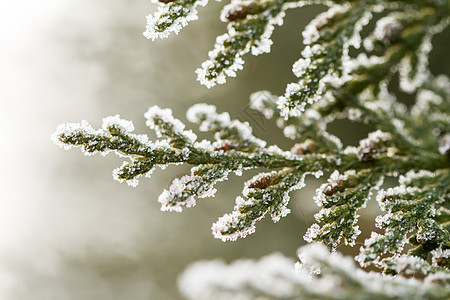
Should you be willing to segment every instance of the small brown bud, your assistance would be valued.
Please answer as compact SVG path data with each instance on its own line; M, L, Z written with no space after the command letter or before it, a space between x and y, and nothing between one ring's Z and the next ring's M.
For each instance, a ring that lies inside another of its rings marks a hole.
M322 193L326 195L327 196L331 196L338 192L342 192L349 188L353 187L357 185L357 181L355 177L354 176L350 176L345 180L339 179L339 180L332 182L328 183L323 190Z
M425 244L429 241L428 240L426 237L422 236L418 236L420 235L416 236L417 243L418 242L421 244Z
M438 266L444 267L448 267L450 264L450 262L448 258L446 257L437 257L439 258L435 258L434 261Z
M373 141L368 141L365 143L361 143L361 144L358 148L358 155L361 161L367 161L372 159L377 152L378 151L377 146Z
M251 182L248 186L249 188L264 189L272 185L277 177L275 176L267 175L266 177L262 177L253 182Z
M345 181L341 180L337 180L337 181L330 183L327 184L324 189L323 192L326 196L331 196L336 193L338 192L342 192L346 188L346 184Z
M226 19L231 22L237 21L238 20L243 19L247 16L248 12L246 6L242 5L239 5L234 7L229 10L226 16Z

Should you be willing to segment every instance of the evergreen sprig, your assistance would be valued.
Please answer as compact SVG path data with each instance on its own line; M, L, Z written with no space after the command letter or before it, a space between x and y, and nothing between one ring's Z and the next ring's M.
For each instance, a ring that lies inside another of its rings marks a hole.
M186 270L180 278L180 290L188 299L199 300L216 299L220 300L231 299L319 299L378 299L382 300L395 299L409 300L430 299L448 299L450 284L450 275L446 272L438 272L429 275L423 280L411 278L407 279L401 276L391 277L372 272L366 272L356 267L351 258L339 254L330 254L324 246L315 244L300 247L298 251L299 260L295 265L295 270L293 260L277 253L264 257L257 261L241 260L228 265L221 261L204 261L195 263Z
M447 169L434 172L421 171L417 173L410 172L400 178L400 186L379 193L378 200L382 209L386 211L385 215L377 217L377 227L386 230L384 235L373 233L371 238L366 240L365 245L357 259L362 265L366 265L370 262L377 261L387 252L396 254L402 251L407 241L414 247L408 253L426 260L430 252L436 249L448 249L450 245L449 223L450 219L447 213L450 202L450 173ZM448 262L441 266L449 268ZM385 258L382 264L387 263Z
M169 164L187 164L192 166L191 173L176 180L158 197L162 210L177 211L196 205L197 198L214 197L216 183L227 180L230 173L241 174L245 170L265 168L262 172L246 182L232 212L224 215L212 227L213 235L224 241L245 237L255 231L257 221L269 214L275 222L289 213L289 193L303 187L305 176L329 174L329 179L316 192L315 201L321 209L315 216L317 222L308 229L305 240L324 244L334 251L341 243L354 246L360 233L357 214L375 194L383 214L376 218L376 224L382 233L374 232L365 242L356 259L362 267L375 266L396 278L366 273L341 256L332 256L321 246L301 249L301 265L296 276L286 271L286 260L278 260L279 269L270 258L268 264L254 265L276 281L276 285L266 285L252 279L255 274L247 270L242 280L232 287L224 283L228 275L196 290L186 276L180 287L191 299L219 299L239 295L245 300L260 296L284 298L351 299L445 299L450 297L450 233L450 80L444 75L433 75L428 68L428 57L432 48L432 38L450 24L450 0L353 0L319 1L268 0L262 1L234 0L222 10L221 20L228 23L227 33L218 37L214 49L197 73L199 82L208 87L223 83L243 67L243 56L249 52L256 55L270 51L272 33L275 25L282 25L286 10L310 4L322 4L329 7L308 25L303 34L305 48L292 68L299 81L288 84L284 95L276 96L265 90L251 94L250 106L269 119L274 119L286 137L298 142L289 152L254 136L248 123L232 119L228 113L218 113L215 106L199 103L188 110L186 119L199 125L199 130L212 133L213 139L197 141L197 136L180 121L174 118L170 109L151 107L145 115L148 127L156 132L158 140L152 141L145 135L134 134L133 124L116 116L105 118L101 129L95 130L86 122L61 125L53 136L55 143L67 149L79 146L85 155L114 153L129 160L113 172L115 179L135 187L141 176L149 177L156 166L164 167ZM159 10L148 18L146 36L151 39L167 37L198 17L196 7L207 5L207 0L159 1ZM356 147L345 147L337 136L330 134L327 127L336 119L345 119L370 125L375 129ZM398 77L400 90L415 95L415 103L409 106L398 102L393 84ZM387 175L399 179L399 186L385 190L382 182ZM356 49L357 55L351 55L351 47ZM216 265L216 270L230 268ZM307 284L307 276L314 284Z

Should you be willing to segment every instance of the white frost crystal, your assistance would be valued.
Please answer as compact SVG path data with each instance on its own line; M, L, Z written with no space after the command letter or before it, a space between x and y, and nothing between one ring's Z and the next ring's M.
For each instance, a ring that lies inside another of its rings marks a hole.
M315 238L319 235L321 231L321 227L317 224L312 224L307 230L307 231L303 237L303 238L306 242L310 243L314 242Z
M146 38L154 40L158 38L166 38L173 32L176 34L191 21L198 20L198 12L196 8L199 6L206 6L209 0L185 0L172 2L167 4L154 0L153 2L158 4L158 10L153 15L151 14L147 16L147 24L146 31L143 33Z
M442 296L449 293L436 282L450 280L450 275L442 272L430 275L423 280L411 278L385 276L372 272L366 272L356 267L352 259L338 253L330 254L324 245L313 244L301 247L298 251L299 261L294 265L292 260L276 253L262 258L258 261L248 260L239 260L228 265L219 260L198 262L190 266L180 277L178 282L180 290L188 299L203 300L215 299L220 300L237 299L242 300L265 299L312 299L311 295L316 299L424 299L431 294Z
M190 175L186 175L179 179L175 178L172 183L168 190L164 190L162 194L159 196L158 201L162 204L161 211L172 211L181 212L183 206L190 208L189 207L195 206L196 202L195 198L192 196L188 197L185 201L178 201L174 206L171 201L177 196L180 197L183 192L186 188L186 185L194 179L194 176Z
M256 223L262 219L268 214L271 216L273 222L277 222L283 217L287 216L291 211L288 206L290 199L289 193L304 187L305 176L309 174L319 177L323 174L321 171L315 172L309 172L298 174L291 174L287 176L281 171L272 171L274 172L261 173L246 182L242 194L244 197L238 196L236 199L236 204L232 213L226 214L213 224L212 229L214 237L226 241L235 241L239 238L244 238L248 235L254 233L256 228ZM278 147L273 152L284 154Z
M276 101L278 97L273 95L268 91L261 91L251 94L250 99L250 107L255 110L259 111L261 113L268 119L272 118L275 112L274 109L273 105Z
M408 255L401 255L401 256L393 258L391 262L392 266L391 268L398 273L401 273L407 275L424 274L428 274L431 269L430 265L423 259L416 256Z
M74 148L76 146L66 143L64 143L58 138L62 135L71 135L77 132L84 132L87 134L95 134L96 132L93 128L86 120L83 120L79 123L65 123L58 126L55 132L55 133L52 134L51 139L57 146L59 146L64 149L67 150ZM87 155L94 155L92 154L84 153Z
M223 232L229 230L231 226L236 227L240 221L240 217L242 217L241 213L237 211L235 211L226 214L218 219L218 221L213 224L211 228L214 237L223 241L223 242L228 241L235 241L239 238L244 238L248 235L254 233L256 229L255 225L256 221L251 225L243 230L238 230L231 234L223 234ZM239 202L238 198L236 201Z
M286 258L279 254L273 254L263 258L259 261L245 260L241 260L229 265L219 260L198 262L192 265L183 273L179 279L179 286L180 290L188 299L203 300L227 300L231 299L248 300L255 299L256 295L255 291L261 291L265 294L272 297L279 298L289 297L295 290L295 282L290 282L294 272L294 263L292 259Z
M439 262L442 260L444 260L448 261L450 258L450 249L443 250L440 248L437 249L432 251L431 250L432 259L432 263L435 267L439 266Z
M438 149L441 154L446 154L450 153L450 134L446 134L446 135L442 137L440 141L440 145Z
M250 95L250 106L269 119L274 118L285 136L296 141L290 152L255 137L249 123L231 118L230 113L218 113L214 105L196 104L187 111L187 120L198 124L199 131L213 133L214 139L197 141L197 136L179 120L174 118L171 110L152 106L145 114L147 126L156 132L158 140L152 143L146 135L135 135L133 123L117 115L105 118L100 129L95 129L85 121L60 125L51 140L64 149L78 147L86 155L114 153L128 160L113 172L114 179L135 187L142 176L149 177L157 165L163 170L170 165L188 164L193 166L189 175L174 179L158 198L162 211L177 211L196 205L197 198L215 197L215 184L227 179L231 171L240 177L244 170L265 169L245 183L242 195L237 197L233 211L222 216L211 228L214 237L224 241L234 241L255 232L256 223L268 215L275 222L289 214L290 193L305 186L305 176L331 174L327 182L317 190L314 200L322 208L315 216L316 222L306 232L304 239L311 243L318 241L324 244L312 244L299 249L297 263L278 254L268 256L258 261L244 260L228 265L218 261L198 263L190 267L180 279L180 290L189 299L237 300L266 299L450 299L450 285L448 237L448 159L450 154L449 107L450 80L445 76L433 77L427 66L433 36L450 24L448 0L407 1L384 0L344 1L324 0L232 0L221 12L221 20L228 23L226 33L218 37L209 57L196 72L200 83L208 87L224 83L243 69L245 55L250 52L255 55L269 52L272 44L271 36L275 25L282 25L287 9L310 4L323 4L329 8L312 20L303 33L304 45L301 56L291 67L298 81L288 84L281 97L264 90ZM144 34L148 39L165 38L172 32L177 33L192 20L197 20L197 7L206 5L209 0L151 0L159 6L155 13L147 17L147 28ZM335 252L341 243L354 246L359 235L358 213L383 183L384 175L398 178L398 185L378 192L377 201L383 213L375 218L376 226L382 233L372 232L355 260L363 267L374 266L397 276L391 277L358 269L353 260ZM376 130L360 141L358 147L347 146L344 150L341 140L329 133L334 121L344 120L367 124ZM417 93L415 105L399 103L391 85L398 78L400 90ZM361 33L375 14L377 26L369 26L364 43L365 49L359 50L362 40Z
M179 179L178 178L174 179L168 190L164 190L158 200L162 204L161 211L174 211L181 212L183 206L188 208L194 206L196 203L195 197L200 198L214 197L216 192L214 185L218 182L226 180L230 170L223 166L205 165L201 165L191 168L191 175L186 175Z
M125 120L121 119L119 115L114 115L116 116L112 116L104 118L102 124L102 128L104 131L108 131L112 126L115 126L125 131L126 132L131 132L135 130L135 128L132 122L132 121Z
M215 106L202 103L190 107L186 114L188 121L195 123L199 123L199 131L210 131L215 132L215 140L221 140L226 139L235 140L238 142L249 142L260 148L265 148L266 142L253 136L252 129L248 122L242 122L238 120L232 120L227 112L218 114ZM236 131L231 136L229 132L232 130Z
M214 49L208 53L209 59L202 63L201 67L196 70L198 76L197 80L203 85L210 88L218 84L224 84L226 81L226 77L235 77L237 71L243 69L244 60L241 58L250 51L254 55L258 55L270 52L272 42L271 38L275 25L282 26L286 9L303 6L308 3L324 1L296 1L298 2L279 3L275 2L275 4L266 6L261 5L261 10L246 19L259 20L258 24L238 26L231 20L227 26L227 33L217 37ZM239 10L241 6L249 5L252 1L233 0L232 3L224 7L221 16L222 21L228 21L227 16L231 10L237 7ZM246 41L244 45L240 43L236 45L232 52L228 53L226 44L237 40ZM229 59L222 60L225 52Z
M181 121L173 117L171 109L162 109L155 105L155 106L150 107L148 111L144 115L147 120L145 124L155 131L158 137L163 137L169 134L169 135L182 136L189 143L194 143L197 137L191 130L185 131L185 126ZM160 121L164 124L160 125L159 126L158 121Z

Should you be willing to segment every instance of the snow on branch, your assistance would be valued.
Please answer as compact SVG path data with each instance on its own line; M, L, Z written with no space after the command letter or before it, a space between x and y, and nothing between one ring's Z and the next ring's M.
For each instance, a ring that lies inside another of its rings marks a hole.
M235 77L238 70L242 70L244 62L242 57L249 52L255 55L270 52L272 42L271 38L275 25L282 26L286 10L292 8L301 7L308 4L319 3L325 3L328 1L294 0L269 0L263 1L233 0L232 3L224 7L222 11L221 18L222 22L228 22L228 32L222 35L217 37L214 49L208 53L209 59L203 62L201 68L196 70L199 82L209 88L226 82L226 77Z
M207 61L196 71L200 83L208 87L223 83L243 68L243 58L249 51L254 55L270 52L271 38L275 25L282 26L287 9L322 3L324 11L313 19L303 32L304 48L292 69L298 80L288 84L282 97L266 91L252 93L249 106L275 122L285 136L296 143L289 151L255 136L249 123L233 119L227 112L219 113L215 106L199 103L187 110L187 120L198 125L199 131L211 133L211 138L201 140L167 109L151 106L145 115L147 127L156 132L157 140L151 141L146 134L135 134L133 123L116 116L105 118L101 129L95 129L87 122L60 124L51 139L63 149L79 148L86 155L115 153L126 161L112 173L115 179L135 187L142 176L149 177L157 166L163 169L170 164L192 166L189 174L175 179L160 195L161 210L178 212L195 205L198 199L215 196L217 184L251 169L260 172L245 183L241 194L237 195L233 211L222 216L212 226L213 236L223 241L234 241L255 232L257 222L269 215L275 223L289 214L290 193L303 187L305 175L330 176L318 189L314 200L321 210L315 215L316 223L309 228L304 237L307 242L322 243L303 247L299 251L299 261L295 270L293 261L280 255L272 255L257 262L246 260L227 265L221 262L204 262L191 266L180 279L180 289L188 299L253 299L257 298L296 299L450 299L450 81L446 75L434 75L428 68L433 38L450 25L450 0L233 0L222 9L221 20L227 23L227 33L218 37ZM145 36L150 39L163 38L179 30L197 17L197 7L207 5L207 0L160 0L157 12L149 17ZM383 213L375 219L377 228L365 242L356 259L361 268L356 267L352 260L339 254L330 254L328 249L336 250L341 244L355 246L363 229L358 226L359 212L371 200L373 192ZM373 131L356 146L345 146L334 132L335 120L349 120L349 135L358 124L366 124ZM398 90L412 94L413 103L406 105L398 100ZM388 189L382 185L386 175L398 179L398 186ZM375 267L379 272L365 272L362 268Z
M144 35L146 38L154 40L158 38L167 38L171 32L178 34L183 27L187 26L188 22L193 21L198 19L198 15L197 6L205 6L208 4L208 0L153 0L153 2L158 3L158 10L153 14L147 15L147 27Z
M431 274L422 279L386 276L372 272L366 272L356 267L352 259L338 253L330 254L324 246L316 244L312 244L298 249L299 261L294 265L293 260L276 253L262 258L258 261L250 260L240 260L228 265L221 261L204 261L193 264L180 276L179 281L180 290L187 299L203 300L212 299L237 299L248 300L260 298L265 299L398 299L445 299L450 296L449 287L450 274L443 272Z

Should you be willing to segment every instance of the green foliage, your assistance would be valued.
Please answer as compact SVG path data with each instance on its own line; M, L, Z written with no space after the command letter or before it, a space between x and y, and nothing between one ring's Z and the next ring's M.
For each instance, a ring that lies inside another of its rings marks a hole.
M450 23L450 0L403 1L399 0L306 1L280 0L252 1L237 0L224 7L221 20L228 23L228 32L217 38L215 48L197 72L199 81L208 87L223 83L243 67L243 56L249 52L254 55L269 52L274 25L282 25L285 10L311 4L326 4L330 9L314 18L303 33L305 47L300 58L292 67L299 81L288 84L284 96L275 96L266 90L251 95L251 107L269 119L273 118L286 137L298 142L289 152L276 146L267 147L266 142L254 136L248 123L230 119L229 113L217 113L214 105L196 104L187 113L188 120L199 125L199 130L212 133L214 139L197 141L197 136L171 114L170 110L153 107L145 114L148 126L155 131L159 139L153 143L144 135L133 134L133 124L116 116L104 119L102 129L95 130L86 122L61 125L53 137L56 143L65 148L80 147L86 155L113 152L130 160L114 171L114 179L135 186L140 177L150 175L156 165L163 168L169 164L188 164L192 166L190 174L174 180L158 199L163 210L176 211L196 205L196 199L214 196L216 183L227 179L231 171L239 174L250 169L269 169L247 181L233 211L220 218L212 227L213 235L224 241L245 237L255 231L256 222L269 215L275 222L288 214L289 193L303 187L305 175L331 174L328 180L316 192L315 201L321 209L315 216L317 222L308 229L304 240L322 243L334 250L342 243L354 246L360 233L358 211L365 206L375 192L383 215L376 217L376 225L383 233L373 232L356 258L362 267L371 265L383 269L386 274L419 275L424 277L425 298L448 296L450 241L450 115L450 82L445 75L434 76L428 69L428 56L432 48L431 39ZM180 1L159 4L159 11L148 17L146 36L150 38L165 37L172 31L177 32L190 21L197 19L195 7L206 5L206 1ZM360 141L358 147L343 147L339 138L327 132L328 124L337 119L345 119L372 125L376 130ZM367 298L378 294L342 271L325 258L316 262L326 270L350 283L340 295L347 295L354 290ZM411 107L397 101L392 82L397 76L400 90L415 95L416 101ZM386 190L382 189L385 176L399 177L399 186ZM374 19L374 29L362 37L361 32ZM351 46L360 54L354 56L349 55ZM384 279L374 278L382 285L389 285ZM430 282L439 293L432 293ZM408 284L399 282L406 290ZM297 296L303 295L297 288Z

